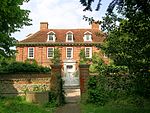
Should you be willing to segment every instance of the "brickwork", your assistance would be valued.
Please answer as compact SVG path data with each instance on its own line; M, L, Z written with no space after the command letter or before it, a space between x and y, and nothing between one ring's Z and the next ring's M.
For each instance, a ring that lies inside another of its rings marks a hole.
M42 47L38 46L40 47L34 47L34 58L38 63L39 65L48 66L48 68L51 64L51 62L49 58L47 58L47 48L49 47L44 46L46 47ZM22 61L24 62L27 58L28 60L28 47L17 47L17 51L18 51L16 59L18 61ZM73 59L77 61L77 63L79 63L80 57L79 59L79 55L82 48L83 49L86 47L82 46L67 46L68 47L73 47ZM62 63L65 59L66 61L66 46L65 47L63 46L57 46L54 48L58 48L60 49L61 57L61 58ZM101 49L99 49L94 46L92 48L92 53L96 52L100 52L101 53L100 57L107 63L109 61L106 57L105 59L104 56L100 50ZM50 46L53 47L55 46ZM89 47L88 45L87 47ZM80 64L76 64L78 65Z
M86 88L86 82L89 75L89 66L91 65L83 64L84 65L79 65L80 75L80 87L81 97L84 92L85 92Z

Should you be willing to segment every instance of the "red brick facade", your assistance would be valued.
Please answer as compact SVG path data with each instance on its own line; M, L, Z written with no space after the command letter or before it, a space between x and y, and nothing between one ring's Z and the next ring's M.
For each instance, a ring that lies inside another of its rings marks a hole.
M48 29L48 23L46 22L41 22L40 25L40 31L32 35L30 35L25 39L24 40L19 42L17 48L17 53L16 60L18 61L22 61L24 62L27 58L28 60L28 48L33 47L34 49L34 58L38 63L40 65L46 66L50 66L51 63L50 58L47 58L47 48L50 47L59 48L59 49L61 53L61 60L62 62L67 59L66 56L66 48L68 47L72 47L73 49L73 57L72 59L76 60L77 64L79 64L79 59L80 61L79 54L81 50L81 49L85 49L85 47L91 47L92 49L92 53L101 51L95 46L101 44L105 38L105 36L99 29L99 25L98 25L94 23L92 24L92 28L90 29ZM54 42L47 41L47 37L49 32L54 32L56 38ZM66 42L66 33L68 32L72 32L73 34L73 42ZM92 41L84 41L84 39L83 38L86 32L92 33L91 34L92 38ZM107 60L103 57L103 53L99 56L102 58L107 62ZM101 35L98 35L99 34Z
M34 58L38 63L40 65L46 66L50 66L51 63L50 58L47 58L47 49L48 47L52 47L53 46L49 46L47 47L33 47L34 49ZM28 59L28 47L17 47L17 53L18 51L16 58L17 61L21 61L26 62L24 61ZM80 51L86 47L83 46L66 46L69 47L73 47L73 59L74 59L79 63L80 58L79 55ZM66 47L60 46L56 46L53 48L59 48L61 55L61 61L62 61L66 59ZM92 50L93 54L95 52L99 52L100 50L94 46L93 45ZM103 58L103 55L99 56L102 58Z

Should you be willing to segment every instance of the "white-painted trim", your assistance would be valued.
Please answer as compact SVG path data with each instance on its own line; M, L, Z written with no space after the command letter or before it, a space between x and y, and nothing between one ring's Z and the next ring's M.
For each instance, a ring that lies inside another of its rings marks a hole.
M73 32L72 31L68 31L67 33L66 31L66 34L70 33L73 34Z
M47 56L48 60L49 58L53 58L54 56L54 47L47 47ZM53 49L53 56L52 57L48 57L48 49L51 48Z
M85 33L84 31L84 35L90 33L88 34L93 34L89 31L86 31Z
M69 59L73 58L73 47L66 47L66 58ZM71 57L67 57L67 49L70 48L72 49L71 53Z
M34 47L28 47L28 59L34 59ZM30 57L29 54L29 49L30 49L33 48L33 57Z
M92 58L92 47L85 47L85 55L86 53L86 49L89 48L90 49L89 52L89 57L85 57L88 58Z
M50 33L55 34L55 32L54 31L50 31L46 34L52 34Z

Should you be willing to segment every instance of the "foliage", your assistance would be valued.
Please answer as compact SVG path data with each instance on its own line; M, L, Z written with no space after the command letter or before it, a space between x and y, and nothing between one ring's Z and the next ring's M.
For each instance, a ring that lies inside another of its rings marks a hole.
M26 58L25 63L28 63L36 65L38 64L36 60L34 59L27 59Z
M3 68L7 66L9 64L15 61L15 57L12 57L6 58L3 56L1 56L0 59L0 72L1 72Z
M50 100L51 98L53 102L53 98L54 99L56 103L54 103L58 106L63 105L65 102L65 92L63 88L63 85L64 83L62 79L61 75L60 75L56 73L55 75L53 74L52 73L51 79L52 79L51 83L52 85L51 87Z
M24 85L21 90L26 94L28 92L45 92L49 91L49 87L48 89L49 86L41 84L36 85L38 84L31 84L33 85L30 84L28 85Z
M5 98L7 97L4 97L0 98L0 112L3 113L13 113L11 112L16 113L53 113L54 111L54 107L50 105L53 105L50 103L46 105L42 106L37 105L25 102L25 101L26 100L21 97L17 97L9 98L11 97L7 98L9 97Z
M150 109L150 105L149 101L147 105L145 101L145 107L141 109L142 108L136 107L132 104L133 105L125 104L121 105L115 104L113 103L105 106L101 106L90 104L81 104L81 106L80 104L82 113L142 113L140 112L145 113L149 113Z
M126 102L126 99L130 98L127 103L128 104L132 103L138 107L142 108L144 103L144 98L149 98L150 94L148 88L149 90L149 84L150 80L148 75L141 75L139 76L131 75L127 66L121 66L109 65L105 65L103 62L99 61L96 69L99 73L99 75L95 76L89 76L89 78L87 84L86 98L86 102L91 103L102 106L107 104L112 101L115 102L119 103ZM137 81L138 79L138 83Z
M103 21L102 19L101 24L102 31L106 32L108 34L112 31L118 28L120 26L116 24L118 23L123 19L119 18L118 17L116 14L112 13L110 14L106 13L106 14L103 18L102 16Z
M28 2L28 0L1 0L0 3L2 7L0 7L0 16L1 14L0 18L1 22L0 20L0 41L1 39L0 46L0 56L2 56L7 57L15 54L14 50L11 50L10 47L15 46L16 41L14 37L11 36L11 34L17 31L19 31L18 29L22 28L25 25L30 25L30 23L28 22L32 21L28 18L29 14L29 11L27 10L21 9L21 4L22 6L23 2Z
M105 41L103 48L102 48L109 57L114 60L114 64L120 66L127 66L129 69L129 71L133 85L132 87L134 90L133 94L139 96L145 97L149 97L150 91L149 92L150 86L150 71L149 73L150 68L149 63L150 65L150 40L149 36L150 32L150 2L149 0L112 0L108 7L106 17L103 18L103 22L102 22L104 29L102 30L107 30L108 32L108 37ZM90 1L94 1L92 0L88 0L88 2L85 6L91 6ZM119 20L119 26L115 25ZM113 12L115 11L116 15L115 17ZM87 1L83 0L82 4ZM119 15L121 18L120 20L118 17Z
M97 73L98 72L97 68L98 70L98 63L101 63L99 62L104 63L104 62L100 57L100 53L95 53L97 52L93 53L92 58L92 63L89 68L89 71L93 73Z
M83 49L81 49L79 54L80 60L80 64L86 64L92 60L90 58L86 58L85 54L85 50Z
M134 1L128 0L112 0L109 5L107 9L108 12L111 13L112 13L116 6L118 8L116 8L118 12L123 14L124 16L124 12L131 12L129 13L133 14L131 15L127 15L130 16L132 19L132 16L133 15L136 13L136 11L140 11L141 10L148 14L150 10L149 7L150 6L149 2L150 4L149 0L132 0ZM93 4L91 3L95 1L93 0L80 0L81 4L86 7L85 8L83 11L88 11L86 10L92 11L91 5ZM96 10L97 12L100 8L100 5L102 5L101 2L101 0L98 0L97 7L96 6Z
M54 56L51 60L53 64L60 64L61 58L60 60L61 54L59 48L55 48L54 51Z
M150 48L150 41L149 36L150 30L146 29L149 28L150 28L150 24L147 22L143 20L139 20L139 22L137 22L135 26L127 20L125 20L120 23L120 27L117 29L111 32L108 38L104 44L103 47L104 51L105 49L106 54L109 54L109 57L115 61L113 62L117 65L123 65L128 66L129 70L131 75L133 75L135 79L134 82L137 88L138 88L140 88L136 90L141 90L141 91L136 93L138 94L140 93L141 96L145 96L145 91L143 90L143 95L141 95L142 91L142 90L140 87L142 87L146 90L147 88L147 93L149 92L150 84L149 85L150 77L149 67L150 61L150 56L149 52ZM147 83L148 84L143 84L139 87L138 85L139 84L141 79L144 80L143 83ZM137 28L136 29L136 31L132 30L136 28L132 28L133 26ZM144 31L144 35L143 33Z
M129 77L128 68L125 66L105 65L102 61L98 61L100 62L97 62L97 70L99 73L99 75L97 76L89 76L89 78L87 84L87 93L86 91L87 100L85 100L89 103L92 103L101 105L105 105L107 103L112 100L117 100L119 98L126 97L131 94L131 90L133 90L131 86L133 85L132 82Z
M0 73L3 74L7 73L11 74L12 72L12 74L17 73L49 73L50 72L50 68L46 67L38 66L37 64L33 64L20 62L13 62L9 64L8 65L5 61L4 63L1 63L0 70L1 68Z
M91 5L93 1L94 3L94 0L80 0L81 4L86 7L85 8L83 11L88 11L86 10L92 11ZM100 9L101 1L102 0L98 0L98 2L97 6L95 10L98 11Z

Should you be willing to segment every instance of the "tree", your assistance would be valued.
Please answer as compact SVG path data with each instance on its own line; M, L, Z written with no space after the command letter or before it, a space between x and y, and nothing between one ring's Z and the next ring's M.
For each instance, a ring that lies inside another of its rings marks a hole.
M114 60L117 65L128 65L132 71L143 70L149 70L150 56L150 37L149 39L150 29L150 1L148 0L112 0L112 1L109 5L107 11L108 11L105 17L103 17L102 26L104 31L105 30L110 31L110 34L109 34L105 44L104 45L105 52ZM90 10L91 5L94 0L84 0L80 0L81 3L85 6L86 6L86 10ZM113 11L116 6L117 14L115 16L113 12ZM121 25L117 26L115 22L119 20ZM117 16L118 15L120 15L124 18L121 19L117 18ZM101 2L101 0L98 1ZM91 20L94 21L94 19Z
M9 48L14 46L16 42L15 38L11 36L11 34L17 31L19 31L19 28L21 28L25 25L31 25L30 23L31 19L29 19L29 13L30 11L22 9L21 8L21 4L22 6L24 2L28 2L30 0L1 0L0 3L1 4L0 11L0 58L3 57L7 57L13 55L15 51L14 51Z
M150 89L150 38L149 36L150 32L150 1L148 0L112 0L112 1L108 7L107 12L107 14L102 23L106 23L110 25L104 26L108 31L110 31L102 49L104 49L106 53L110 56L111 59L113 59L115 64L118 65L123 65L128 66L130 74L135 76L135 80L134 78L135 88L135 93L140 95L141 96L149 96L150 92L148 89ZM107 16L111 16L108 18L110 18L114 17L111 15L116 7L117 15L123 16L121 20L120 18L120 23L118 27L112 28L111 27L111 21L110 23L106 22L108 21ZM87 0L90 1L95 1L93 0ZM85 7L89 7L88 5Z

